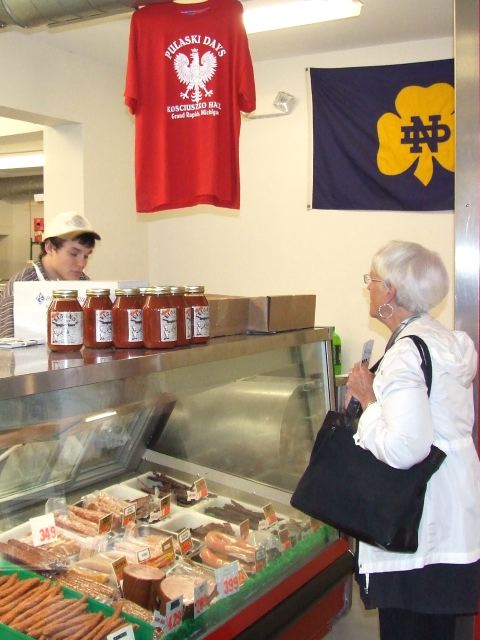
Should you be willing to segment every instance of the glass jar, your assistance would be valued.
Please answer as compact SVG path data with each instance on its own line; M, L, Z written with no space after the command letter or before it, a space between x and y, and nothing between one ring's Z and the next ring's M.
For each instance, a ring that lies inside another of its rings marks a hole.
M171 286L170 289L171 298L177 312L177 346L184 346L190 344L191 330L191 307L186 303L185 296L185 287L181 286ZM187 327L186 323L187 319L187 308L188 310L188 337L186 331Z
M48 346L51 351L69 351L80 350L83 345L83 313L82 308L78 300L78 290L54 290L52 293L53 298L48 309L47 320L47 334Z
M110 296L110 289L87 289L85 302L83 306L84 324L84 346L90 348L106 348L113 346L112 323L112 309L113 305Z
M143 346L143 333L142 302L138 288L115 289L116 298L112 310L113 332L113 343L116 348L139 348Z
M187 304L191 309L191 336L190 340L192 344L205 343L209 340L209 308L208 301L204 294L204 286L187 286L185 289L185 300Z
M146 299L143 307L144 325L144 347L151 349L158 349L171 348L177 346L177 309L170 293L170 287L164 286L150 287L147 291Z

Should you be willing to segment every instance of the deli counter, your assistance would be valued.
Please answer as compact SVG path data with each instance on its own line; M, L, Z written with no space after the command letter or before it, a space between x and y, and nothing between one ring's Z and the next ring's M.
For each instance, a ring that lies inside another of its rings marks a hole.
M289 506L290 496L308 461L313 441L327 411L336 404L331 345L332 327L271 334L214 338L207 344L160 351L138 350L83 350L79 352L52 353L43 345L0 351L0 549L6 562L18 564L11 540L31 541L35 522L47 514L55 518L58 535L75 540L76 548L62 569L73 567L108 547L131 550L140 530L161 531L176 539L175 556L159 565L166 576L175 573L177 563L199 568L216 587L205 605L193 614L183 595L183 613L168 630L164 619L144 626L139 638L160 637L159 627L173 640L188 638L224 639L229 638L321 638L328 632L336 618L348 609L353 561L347 541L329 526L312 520ZM87 502L107 495L136 505L137 519L111 529L88 534L72 524ZM227 525L231 534L255 552L246 564L242 554L228 558L226 573L205 559L206 539L199 531L216 523ZM234 587L225 591L220 581L230 570ZM122 580L117 580L115 594L107 605L115 606L115 597L121 597ZM185 548L178 542L186 532L189 542ZM131 562L145 562L138 553ZM162 491L166 479L173 484ZM11 637L30 638L28 633Z

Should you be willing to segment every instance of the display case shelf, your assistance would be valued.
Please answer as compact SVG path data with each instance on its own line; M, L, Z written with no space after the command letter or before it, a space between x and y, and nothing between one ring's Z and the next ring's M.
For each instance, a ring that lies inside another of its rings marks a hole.
M3 541L31 517L44 513L47 501L62 499L68 504L109 485L145 490L140 481L144 474L162 471L190 484L202 478L211 492L225 500L237 500L261 510L267 503L286 520L297 520L307 531L306 517L289 506L290 495L308 461L313 441L327 411L335 405L330 327L273 334L212 339L208 344L163 351L131 350L83 350L77 353L51 354L44 345L0 352L0 534ZM324 610L327 627L332 616L343 609L352 563L347 544L332 528L324 525L295 540L295 545L248 580L236 595L218 601L196 620L186 620L171 639L247 637L262 625L273 629L299 593L307 604L331 598ZM192 508L198 514L212 498ZM292 621L281 624L290 629Z

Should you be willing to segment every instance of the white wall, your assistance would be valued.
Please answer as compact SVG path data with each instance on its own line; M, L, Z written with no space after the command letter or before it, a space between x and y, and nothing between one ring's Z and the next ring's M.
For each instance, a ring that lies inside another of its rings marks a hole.
M43 204L23 199L19 201L0 201L0 279L7 279L12 274L22 269L30 258L30 240L32 236L33 217L43 217ZM33 258L37 256L37 247L33 246Z
M371 336L376 339L375 356L383 351L386 333L379 323L368 318L367 298L361 275L369 271L370 259L374 252L390 239L404 239L418 241L440 252L453 279L454 225L452 212L436 213L309 211L310 116L305 68L312 66L324 67L392 64L453 57L452 39L442 39L337 52L257 63L255 69L259 112L267 111L279 89L294 94L299 100L289 116L269 119L243 120L241 136L241 211L237 212L200 206L193 209L146 216L145 223L148 227L150 281L175 283L196 282L205 284L210 292L246 295L297 293L315 293L317 297L316 323L323 325L335 325L343 341L344 369L360 356L362 343ZM453 293L437 315L447 326L453 326Z
M36 40L34 33L13 31L0 34L0 58L3 62L0 93L0 115L28 120L47 126L44 133L44 145L47 158L45 170L45 218L63 210L77 210L89 218L103 237L89 264L89 276L100 279L131 279L144 278L149 270L146 249L147 228L138 221L134 203L133 164L133 129L131 119L123 104L124 73L94 62L86 57L61 52Z

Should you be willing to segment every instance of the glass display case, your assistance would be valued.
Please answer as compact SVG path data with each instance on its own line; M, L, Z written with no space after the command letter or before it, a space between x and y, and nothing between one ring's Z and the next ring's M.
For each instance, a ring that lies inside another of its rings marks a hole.
M213 519L231 522L237 536L245 514L230 517L226 508L236 504L250 511L248 542L265 552L265 563L245 575L243 585L228 597L220 597L198 618L185 619L171 634L171 638L231 638L288 637L310 618L320 638L346 605L352 561L346 541L327 525L312 522L289 506L289 497L308 461L313 441L327 411L336 404L331 349L332 329L323 328L266 335L217 338L209 343L166 351L130 350L86 350L79 353L51 353L43 346L0 351L0 541L25 533L30 517L44 514L47 504L81 504L82 497L113 487L161 499L151 480L163 474L198 492L184 503L172 493L170 511L154 525L176 534ZM253 514L264 514L255 523Z

